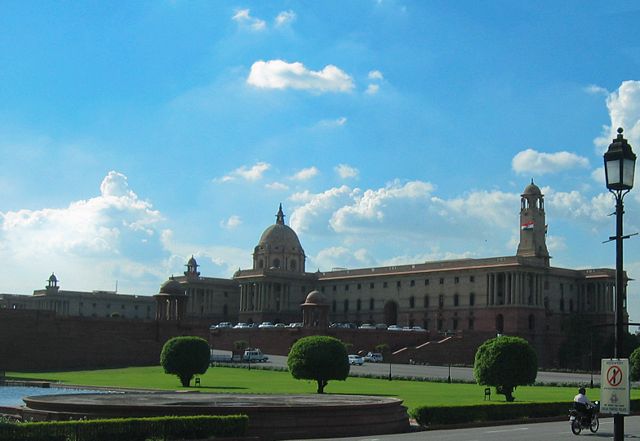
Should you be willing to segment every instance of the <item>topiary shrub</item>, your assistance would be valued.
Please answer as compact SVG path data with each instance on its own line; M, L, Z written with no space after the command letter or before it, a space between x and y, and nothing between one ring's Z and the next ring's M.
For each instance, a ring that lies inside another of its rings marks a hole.
M345 346L341 341L335 338L326 336L310 336L299 339L292 347L288 355L287 365L292 376L297 379L302 379L315 380L317 383L317 393L322 394L329 380L346 380L350 370L347 353Z
M476 353L473 371L477 383L481 385L492 386L496 387L496 393L505 395L506 401L510 402L514 401L513 392L518 385L534 384L537 374L537 356L532 346L525 339L518 337L500 336L484 342L478 349Z
M209 366L210 354L210 350L207 341L199 337L187 336L170 338L164 345L160 357L160 362L166 374L175 374L180 380L182 386L189 387L190 382L194 375L199 374L204 374Z

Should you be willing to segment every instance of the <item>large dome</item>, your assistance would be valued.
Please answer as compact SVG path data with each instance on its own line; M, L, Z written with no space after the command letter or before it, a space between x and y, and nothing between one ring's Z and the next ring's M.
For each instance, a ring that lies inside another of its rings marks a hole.
M289 252L303 252L299 239L295 231L284 223L284 214L282 211L282 206L280 205L279 210L276 216L277 218L276 223L268 227L262 234L257 247L259 249L274 251Z

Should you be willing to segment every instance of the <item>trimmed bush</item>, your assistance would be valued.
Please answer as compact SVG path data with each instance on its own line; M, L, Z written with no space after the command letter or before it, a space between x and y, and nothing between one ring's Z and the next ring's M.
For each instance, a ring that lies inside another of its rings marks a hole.
M310 336L299 339L292 347L288 355L287 364L292 376L297 379L302 379L315 380L317 383L317 393L322 394L329 380L346 380L350 369L347 352L344 344L339 340L333 337L325 336Z
M5 441L143 441L149 438L174 439L199 439L211 437L237 437L246 435L248 423L248 417L243 415L233 415L229 416L205 416L167 417L96 420L62 421L27 423L0 423L0 439Z
M204 374L207 370L209 366L210 356L210 349L207 341L199 337L187 336L170 338L164 345L160 357L160 363L164 369L165 373L177 375L183 387L189 387L190 382L194 375L199 374Z

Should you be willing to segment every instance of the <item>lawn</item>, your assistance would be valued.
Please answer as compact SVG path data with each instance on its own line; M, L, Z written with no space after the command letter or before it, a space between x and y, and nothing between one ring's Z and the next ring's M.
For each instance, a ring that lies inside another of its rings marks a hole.
M345 381L330 381L324 392L331 394L355 394L392 396L402 399L409 409L422 405L457 405L484 404L484 387L473 384L443 383L395 380L391 381L385 380L350 377ZM294 380L288 372L264 370L216 367L209 369L201 378L201 388L195 388L203 392L277 394L314 394L316 389L315 382L304 380ZM176 376L165 374L160 366L116 369L38 373L7 372L8 376L30 379L43 379L71 384L98 386L174 390L183 390ZM517 388L515 394L516 402L534 402L571 401L577 392L575 387L522 386ZM492 388L492 402L504 402L504 397L496 395ZM593 400L599 398L599 389L589 391L589 397ZM640 398L640 391L636 390L632 392L632 398Z

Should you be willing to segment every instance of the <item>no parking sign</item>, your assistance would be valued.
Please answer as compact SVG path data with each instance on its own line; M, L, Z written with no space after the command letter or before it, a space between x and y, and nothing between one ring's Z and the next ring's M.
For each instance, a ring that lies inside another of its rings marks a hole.
M624 414L628 415L630 412L630 402L629 363L628 359L601 359L601 412L612 414Z

